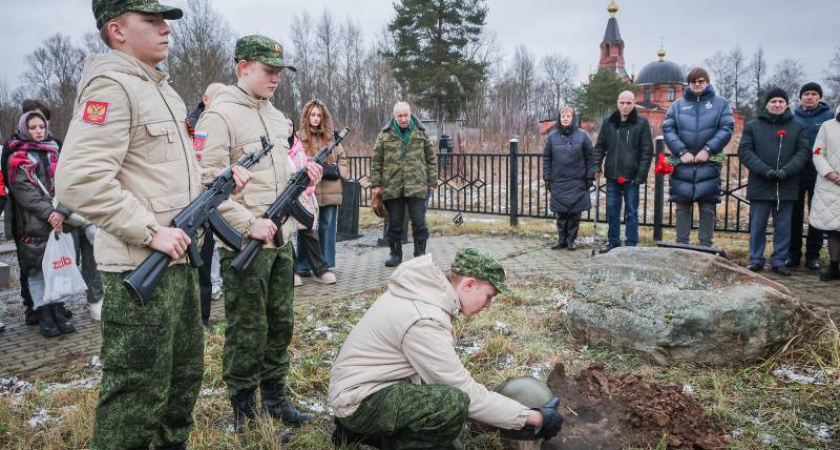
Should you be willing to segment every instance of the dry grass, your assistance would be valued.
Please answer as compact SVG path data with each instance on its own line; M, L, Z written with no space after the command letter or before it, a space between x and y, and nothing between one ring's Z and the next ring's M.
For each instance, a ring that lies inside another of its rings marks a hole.
M561 305L575 296L570 282L560 283L550 279L534 278L513 281L520 297L499 299L488 312L455 322L455 335L464 363L477 380L492 387L513 376L530 375L544 378L556 362L563 362L571 373L592 363L603 362L612 371L641 373L646 380L690 386L697 401L726 425L736 437L731 449L840 449L840 330L831 320L801 337L766 362L747 368L709 368L686 365L664 368L647 365L633 355L604 348L576 346L567 328L566 315ZM0 395L0 449L85 449L91 434L99 374L79 363L50 377L35 381L35 387L23 395ZM288 382L294 402L306 409L325 407L330 365L351 327L381 292L381 288L357 296L326 300L318 305L297 306L292 368ZM221 352L224 341L224 323L216 323L206 334L204 388L194 413L196 424L189 447L195 449L279 449L275 436L286 429L278 421L264 420L251 436L240 437L229 431L230 412L221 375ZM553 223L545 220L524 220L517 229L494 223L467 221L460 228L450 225L451 213L433 213L428 220L435 234L475 233L505 235L548 241L553 238ZM332 424L328 415L322 413L316 422L294 431L294 441L283 449L329 449ZM462 436L467 448L477 450L502 449L496 434L469 429ZM781 367L823 375L824 385L783 383L772 373ZM746 243L743 237L718 236L717 242L733 254ZM91 378L91 388L56 390L54 382L68 383ZM32 427L28 421L43 410L53 421ZM368 227L376 224L371 214L362 214L363 223ZM651 243L649 230L642 230L644 243ZM828 438L817 437L822 432L828 433ZM662 444L650 448L666 449Z

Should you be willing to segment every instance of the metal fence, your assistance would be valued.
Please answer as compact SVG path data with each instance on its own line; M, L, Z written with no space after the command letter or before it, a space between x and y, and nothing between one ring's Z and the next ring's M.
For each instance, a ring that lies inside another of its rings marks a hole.
M512 225L516 225L519 217L540 218L552 218L549 193L542 181L542 154L518 154L518 142L512 140L508 154L472 153L438 154L438 187L431 195L430 208L436 210L509 216ZM722 202L718 205L716 231L749 232L749 204L745 196L748 173L736 154L727 154L722 164ZM661 237L661 227L673 227L675 223L675 208L673 203L666 201L669 177L655 176L652 170L648 182L640 188L639 226L653 226ZM372 157L350 157L350 179L359 181L363 187L360 202L361 206L369 206L371 191L368 181ZM596 212L600 223L606 221L606 181L602 179L591 193L593 207L582 216L584 221L594 221ZM656 139L656 154L665 152L664 141Z

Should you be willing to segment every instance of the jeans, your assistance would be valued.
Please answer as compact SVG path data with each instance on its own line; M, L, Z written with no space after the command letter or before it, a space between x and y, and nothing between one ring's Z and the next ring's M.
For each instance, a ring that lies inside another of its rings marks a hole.
M637 245L639 239L638 234L638 216L639 194L639 185L634 183L628 182L620 184L613 180L608 180L606 185L607 187L607 195L608 243L614 245L621 244L620 236L622 203L624 204L625 212L624 216L625 222L625 243L628 247Z
M768 219L772 213L774 230L773 239L773 252L771 256L771 267L783 267L788 256L791 236L791 219L795 201L781 201L777 209L775 201L750 201L750 229L749 254L751 263L763 266L765 262L764 252L765 251Z
M315 276L320 277L329 270L328 265L323 256L317 233L311 229L300 229L297 234L297 253L295 259L295 270L299 273L305 272L311 270Z
M96 262L94 256L94 246L96 227L93 225L89 225L83 229L79 229L74 235L77 257L80 262L82 276L87 286L87 302L91 304L101 301L104 297L104 291L100 272L98 271Z
M705 203L698 203L700 207L699 228L698 237L701 246L712 247L713 241L714 228L716 217L716 203L703 202ZM682 244L689 244L691 230L693 218L693 207L694 203L688 202L680 202L676 204L676 242Z
M387 237L389 242L401 242L404 223L403 222L406 208L408 208L409 216L412 226L413 238L415 242L428 240L429 232L426 224L425 215L425 210L426 198L402 197L398 198L384 201L388 212L388 222Z
M328 268L335 268L335 255L337 224L337 206L332 206L320 206L318 218L318 234L317 239L320 244L320 253ZM298 251L295 263L297 272L304 272L312 270L312 266L309 261L301 257L300 248L301 241L299 236L298 241ZM300 236L302 231L297 234Z

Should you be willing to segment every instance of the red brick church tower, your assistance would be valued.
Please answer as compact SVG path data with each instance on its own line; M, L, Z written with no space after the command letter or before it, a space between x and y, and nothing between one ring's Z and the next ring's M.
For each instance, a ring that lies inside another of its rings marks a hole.
M608 70L614 72L622 79L626 81L630 81L625 66L624 52L625 44L621 36L616 15L619 9L615 1L611 1L607 9L610 15L603 41L600 46L601 50L598 71Z

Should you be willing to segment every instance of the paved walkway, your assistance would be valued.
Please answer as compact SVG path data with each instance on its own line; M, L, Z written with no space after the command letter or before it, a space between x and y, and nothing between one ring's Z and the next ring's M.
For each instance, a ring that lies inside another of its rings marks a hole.
M99 323L91 321L85 312L80 312L73 320L78 332L52 339L45 339L39 334L37 326L29 327L23 324L7 324L7 330L0 334L0 377L41 375L49 373L67 362L87 358L98 354L101 342ZM545 276L559 281L573 279L576 273L589 259L590 250L583 248L576 252L549 250L544 242L506 237L472 236L431 238L428 250L434 254L436 260L446 265L452 261L457 250L465 246L484 248L504 260L510 277ZM297 288L295 293L297 305L310 305L360 293L383 285L392 270L383 266L387 253L387 248L355 247L338 255L336 273L339 283L324 287L304 278L304 286ZM821 283L813 272L799 270L790 278L772 277L792 288L793 293L808 303L820 307L829 307L834 320L840 319L840 303L836 300L840 283ZM223 303L218 301L213 303L212 320L223 319ZM407 260L412 249L410 244L403 249Z

